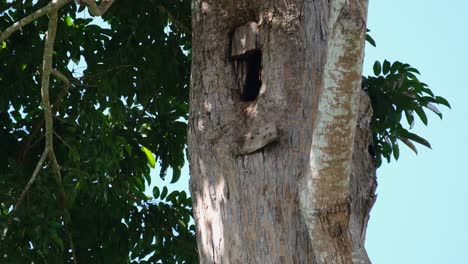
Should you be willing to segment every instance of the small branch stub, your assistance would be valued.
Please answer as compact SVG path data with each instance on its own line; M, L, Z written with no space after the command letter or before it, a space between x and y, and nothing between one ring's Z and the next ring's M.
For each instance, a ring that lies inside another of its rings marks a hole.
M238 84L241 100L246 101L252 101L256 99L259 94L260 88L262 84L261 77L261 57L262 59L261 51L259 47L259 36L258 23L251 21L241 26L236 28L232 36L231 51L231 57L233 60L234 66L234 70L236 77L236 81Z
M238 149L236 155L243 155L252 153L261 149L273 142L278 141L279 135L276 125L272 122L259 127L253 131L249 132L243 136L238 140L239 144Z

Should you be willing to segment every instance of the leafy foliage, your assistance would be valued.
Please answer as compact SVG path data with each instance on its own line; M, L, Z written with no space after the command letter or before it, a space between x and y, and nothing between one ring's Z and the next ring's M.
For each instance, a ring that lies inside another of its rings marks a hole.
M47 16L42 17L21 29L0 45L0 145L5 149L0 154L0 263L71 263L71 237L80 263L159 263L195 263L197 258L190 200L185 192L167 193L163 196L146 197L145 184L151 183L150 166L154 167L157 160L161 168L161 178L165 177L167 169L172 167L171 181L177 182L184 159L188 102L188 88L190 64L190 3L186 1L157 1L117 1L103 18L107 24L97 24L74 4L69 4L60 10L53 67L64 74L71 82L71 88L62 101L63 83L53 77L51 83L51 100L53 104L55 137L54 148L61 167L69 214L60 209L57 189L50 166L44 166L20 209L12 211L13 206L31 176L43 148L43 119L40 95L40 77L44 33L47 29ZM20 1L0 2L0 31L50 2L45 0L24 0ZM65 226L65 219L70 219L70 226Z
M386 60L382 63L376 61L373 66L374 76L363 77L362 87L371 98L373 113L371 125L373 133L373 146L377 165L380 166L382 162L382 157L386 159L390 162L392 154L396 161L400 156L399 142L402 142L416 153L418 152L413 142L421 144L431 149L430 143L422 137L408 131L414 127L416 116L426 125L428 124L428 119L424 109L428 109L437 115L442 119L442 114L435 105L444 105L450 108L450 104L443 97L435 96L425 83L421 82L417 77L419 71L408 64L396 61L392 63ZM402 123L402 118L404 114L409 128L405 128Z

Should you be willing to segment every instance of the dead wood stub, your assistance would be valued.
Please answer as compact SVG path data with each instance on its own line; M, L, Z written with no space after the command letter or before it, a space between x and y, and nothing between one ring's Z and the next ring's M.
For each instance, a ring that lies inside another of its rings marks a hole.
M277 141L279 137L279 134L275 123L271 122L258 127L253 129L241 137L238 141L239 146L237 150L237 155L244 155L252 153L261 149L273 142Z

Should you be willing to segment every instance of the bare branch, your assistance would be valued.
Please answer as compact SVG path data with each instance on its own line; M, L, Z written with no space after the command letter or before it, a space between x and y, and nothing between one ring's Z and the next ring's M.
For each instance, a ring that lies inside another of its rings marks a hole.
M62 74L58 71L52 69L52 62L53 50L57 28L58 16L58 10L55 10L49 14L49 23L45 43L43 59L42 80L41 91L42 101L44 108L44 116L46 131L45 130L46 144L46 150L48 150L48 156L52 166L52 169L54 173L60 199L60 205L65 214L68 215L67 202L66 195L61 176L60 167L56 158L53 146L53 136L54 132L53 127L53 118L52 109L50 103L49 93L50 75L53 74L63 81L65 83L65 87L62 99L68 92L70 84L69 80ZM68 217L64 217L64 225L72 252L74 263L77 263L76 252L71 233L69 230L70 222Z
M64 99L67 95L71 84L68 78L63 74L59 71L55 69L52 69L51 74L58 78L60 80L65 84L64 88L61 93L60 93L52 106L52 110L54 116L55 115Z
M58 19L57 10L49 14L49 23L48 30L46 34L43 59L42 76L41 90L42 102L44 110L45 130L46 144L46 148L52 152L53 152L53 121L50 101L49 94L50 76L52 69L52 62L53 50L57 27L57 23Z
M73 0L52 0L49 4L42 8L41 8L33 13L16 22L11 26L5 30L0 34L0 42L1 42L7 39L11 34L20 29L24 26L30 23L40 17L55 10L57 10L63 6L71 2Z
M18 161L23 161L28 152L42 137L32 144L32 141L40 131L40 130L43 125L44 121L44 117L41 118L36 120L33 124L31 132L28 136L23 142L21 149L18 156ZM65 85L64 88L57 97L51 107L52 111L52 115L55 116L60 108L61 104L68 93L71 83L67 77L59 71L55 69L51 69L51 74L53 75L58 79L64 82Z
M37 164L32 176L26 186L18 199L18 201L16 202L14 210L17 210L21 205L26 195L32 186L32 185L35 181L39 173L39 172L43 165L47 156L48 152L47 148L46 150L45 148L38 163Z
M116 0L103 0L98 7L95 0L80 0L80 2L88 7L88 11L94 16L102 16L114 2Z
M52 69L50 73L59 79L63 82L64 82L66 86L66 90L68 90L69 85L70 87L70 82L66 76L62 73L56 69Z
M72 149L72 148L59 134L54 131L55 136L67 147L70 149Z
M64 213L67 215L69 214L67 204L67 199L65 191L63 184L62 177L60 170L60 167L56 158L54 151L50 151L48 155L52 165L52 169L54 173L60 199L60 205ZM73 263L76 264L78 263L77 258L76 251L73 240L72 234L70 230L71 223L71 219L64 215L64 227L66 236L70 245L71 251L73 258Z
M48 154L50 156L51 151L54 158L53 149L53 125L51 109L49 97L49 85L52 63L52 55L58 20L57 9L53 9L52 13L50 13L48 30L46 34L45 45L44 49L43 62L41 90L42 101L44 108L44 117L46 125L46 145L39 161L37 164L32 176L16 203L15 210L20 206L26 194L29 190L36 179L39 172ZM59 2L54 0L50 3L54 3Z

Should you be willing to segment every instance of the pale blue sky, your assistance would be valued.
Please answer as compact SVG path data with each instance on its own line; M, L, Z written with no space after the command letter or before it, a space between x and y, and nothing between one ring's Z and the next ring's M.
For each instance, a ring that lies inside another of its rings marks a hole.
M415 155L407 147L402 147L399 161L388 164L384 163L378 171L378 199L372 211L367 234L366 246L372 262L378 264L468 264L468 174L466 154L468 147L467 131L468 127L468 90L466 86L468 74L468 0L455 0L443 2L432 0L370 0L368 26L377 44L377 48L367 45L364 74L370 74L374 61L387 59L391 61L397 60L409 63L421 72L420 80L428 84L435 93L448 99L452 106L452 111L440 106L445 118L441 121L436 115L428 112L430 126L426 127L420 123L416 125L415 131L430 141L433 147L432 151L418 145L419 155ZM181 180L176 184L168 187L188 189L188 169L184 168ZM161 187L161 181L154 178L156 184Z
M366 244L371 260L378 264L461 264L468 263L468 178L466 152L468 148L468 90L466 78L468 74L468 1L464 0L441 1L429 0L394 0L390 1L370 0L368 24L371 34L377 43L377 48L367 47L364 73L370 73L373 61L386 59L408 62L421 72L421 80L429 85L435 93L448 99L452 106L452 110L440 107L445 116L441 122L436 115L431 115L428 128L420 124L416 129L417 133L429 140L433 147L432 151L419 146L419 156L414 155L407 147L403 150L399 161L383 165L378 171L378 198L371 215Z

